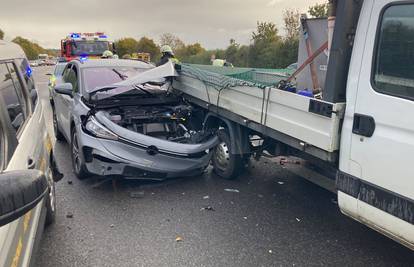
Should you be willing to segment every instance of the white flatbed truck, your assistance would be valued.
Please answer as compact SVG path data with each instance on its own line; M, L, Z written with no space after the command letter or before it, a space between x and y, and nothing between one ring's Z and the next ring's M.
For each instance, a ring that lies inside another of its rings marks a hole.
M323 101L269 87L263 87L199 70L183 65L180 74L173 83L174 89L179 91L186 99L204 110L204 127L208 129L218 129L222 143L217 147L212 160L215 172L226 179L235 178L243 168L245 161L253 154L260 155L262 150L276 156L294 155L307 160L324 174L326 187L335 188L338 198L338 204L342 212L414 250L414 172L411 168L414 164L414 1L377 0L349 1L339 0L331 2L336 22L330 46L330 53ZM263 140L261 148L252 146L251 136L258 136Z

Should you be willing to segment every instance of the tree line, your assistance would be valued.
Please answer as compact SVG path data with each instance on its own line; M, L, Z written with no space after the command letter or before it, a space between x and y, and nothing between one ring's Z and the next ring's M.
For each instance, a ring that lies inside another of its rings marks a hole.
M120 57L128 57L132 54L138 52L143 52L150 53L153 62L159 61L160 53L159 48L163 45L170 45L174 51L175 55L181 62L199 64L211 64L212 58L224 59L238 67L273 68L283 68L297 61L299 42L300 14L298 10L290 9L284 11L283 15L285 35L281 35L279 30L273 22L257 22L256 29L251 35L251 43L248 45L241 45L234 39L230 39L227 49L220 49L208 50L202 47L201 43L186 44L178 37L170 33L161 34L159 46L154 40L144 37L139 40L132 38L125 38L121 39L116 42L117 52ZM328 3L312 5L308 11L309 15L314 18L320 18L327 17L328 13Z
M284 68L290 64L297 61L299 41L300 17L299 11L292 9L284 11L283 15L285 36L281 35L279 30L273 22L257 22L256 29L251 34L251 43L248 45L241 45L234 39L230 39L228 47L224 49L206 50L200 43L186 44L176 36L170 33L166 33L161 36L158 44L154 40L147 37L143 37L139 40L130 37L120 39L115 41L116 53L121 57L127 58L134 53L141 52L149 53L153 62L157 62L160 57L160 47L163 45L170 45L173 49L177 58L182 62L198 64L211 64L211 59L215 58L220 59L225 59L237 67L276 68ZM46 49L34 42L19 36L11 41L18 44L23 48L29 60L37 59L38 55L46 53L50 55L58 56L58 50L54 49ZM324 4L317 4L309 8L308 12L311 17L326 17L328 13L328 6L325 2ZM0 28L0 39L4 39L4 33Z

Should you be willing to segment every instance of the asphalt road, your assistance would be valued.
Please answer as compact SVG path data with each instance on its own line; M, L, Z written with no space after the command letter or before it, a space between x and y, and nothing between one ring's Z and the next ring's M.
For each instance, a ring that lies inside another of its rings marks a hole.
M135 181L119 181L115 189L110 181L101 183L96 177L82 182L72 174L69 145L65 143L56 143L55 151L61 170L66 177L56 185L57 201L57 219L55 224L45 230L37 256L36 266L230 266L390 266L414 266L414 253L380 234L342 215L337 206L334 195L290 173L277 164L265 161L253 162L251 169L236 181L223 181L209 171L205 175L192 179L181 179L160 183L146 183ZM47 100L47 78L44 74L51 69L41 67L34 71L43 104L47 106L46 117L48 130L52 130L51 112ZM237 189L239 192L228 192L224 189Z

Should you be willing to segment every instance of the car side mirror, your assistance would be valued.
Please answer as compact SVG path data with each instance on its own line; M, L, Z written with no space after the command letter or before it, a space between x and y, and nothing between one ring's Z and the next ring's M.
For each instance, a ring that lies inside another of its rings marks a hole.
M5 225L21 217L32 209L48 194L49 190L48 182L46 176L41 171L35 170L26 170L22 171L15 171L5 172L0 174L0 227Z
M54 87L55 92L59 94L66 95L73 97L73 87L71 83L62 83L64 84L59 84Z

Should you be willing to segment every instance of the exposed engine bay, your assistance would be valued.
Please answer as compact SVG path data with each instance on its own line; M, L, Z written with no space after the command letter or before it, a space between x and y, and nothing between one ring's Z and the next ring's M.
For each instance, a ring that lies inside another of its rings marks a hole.
M131 131L157 138L173 142L188 144L195 144L200 143L211 137L211 133L207 133L202 130L202 125L196 114L198 111L192 106L181 99L174 97L177 101L165 101L168 103L163 103L162 99L156 104L147 105L138 103L134 106L121 104L117 107L110 108L105 110L106 117L116 124Z

